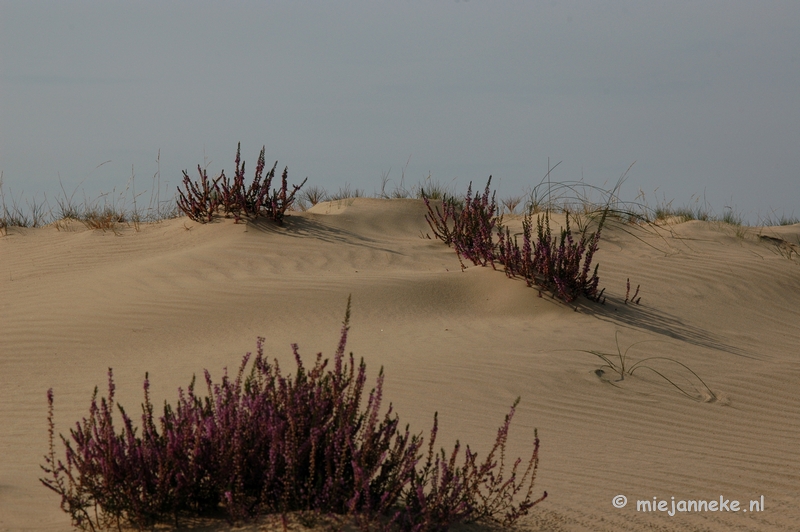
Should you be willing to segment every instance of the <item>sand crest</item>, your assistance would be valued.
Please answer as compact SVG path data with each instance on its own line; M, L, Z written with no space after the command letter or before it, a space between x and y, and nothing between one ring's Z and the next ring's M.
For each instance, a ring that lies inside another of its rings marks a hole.
M0 530L68 530L70 518L59 509L57 496L41 486L39 465L47 450L46 389L55 390L57 431L64 433L87 412L92 389L105 386L107 368L114 367L118 401L134 412L140 405L143 375L149 370L154 402L175 401L177 388L207 367L217 379L223 367L236 368L243 354L254 349L257 336L265 336L266 351L291 368L291 343L298 342L302 355L333 354L348 295L352 294L353 308L349 349L365 360L371 381L383 365L386 375L384 396L415 432L428 432L435 411L439 411L441 445L450 445L458 438L484 454L515 397L523 398L511 429L510 452L527 457L535 426L543 443L537 488L551 494L522 525L528 530L796 530L800 519L800 257L800 226L740 230L714 222L690 222L646 230L610 224L604 231L596 261L607 304L563 304L489 268L469 267L463 272L455 253L439 241L422 238L429 230L422 201L362 199L319 204L308 212L289 215L283 228L264 221L235 225L231 219L203 225L181 218L108 232L86 230L79 223L33 229L12 228L0 240L0 521ZM708 385L709 391L682 367L662 359L651 364L690 394L690 398L647 369L619 381L600 359L584 351L617 352L617 342L628 354L630 364L649 356L669 357L687 366ZM637 511L637 500L720 500L738 500L747 511L683 512ZM640 287L641 304L624 304L627 278ZM616 495L626 495L627 505L619 510L611 504ZM765 500L763 512L750 511L750 500Z

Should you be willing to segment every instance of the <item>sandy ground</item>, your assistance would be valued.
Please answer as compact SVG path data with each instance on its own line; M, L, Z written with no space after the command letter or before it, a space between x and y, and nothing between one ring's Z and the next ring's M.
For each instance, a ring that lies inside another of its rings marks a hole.
M46 389L55 390L57 431L64 433L87 412L93 388L105 386L107 369L113 366L119 402L135 413L141 401L142 379L149 370L154 402L175 401L177 389L206 367L218 379L224 367L235 368L260 335L266 337L266 351L291 368L291 343L296 342L305 356L333 354L349 293L353 304L349 350L365 360L371 382L383 365L386 375L384 397L415 432L429 432L435 410L439 412L441 444L449 446L458 438L484 454L515 397L522 397L510 434L510 453L528 457L535 426L543 443L537 488L551 494L521 525L525 530L572 531L666 530L729 531L798 530L800 511L800 226L740 230L713 222L690 222L646 230L630 226L607 226L596 258L608 302L565 305L489 268L471 267L462 272L454 252L439 241L420 238L428 230L421 201L358 199L350 203L327 203L288 218L283 228L264 222L236 225L229 219L203 226L183 218L106 232L86 230L79 222L36 229L12 228L0 241L0 530L69 530L69 517L60 511L57 496L39 484L40 464L47 450ZM618 341L630 364L649 356L669 357L688 366L710 387L710 393L682 366L665 360L650 363L693 397L688 397L645 368L617 383L590 350L616 353ZM637 500L737 500L747 512L637 512ZM627 278L641 286L641 305L623 304ZM750 501L764 497L764 511L750 511ZM611 504L616 495L627 496L627 506L617 509Z

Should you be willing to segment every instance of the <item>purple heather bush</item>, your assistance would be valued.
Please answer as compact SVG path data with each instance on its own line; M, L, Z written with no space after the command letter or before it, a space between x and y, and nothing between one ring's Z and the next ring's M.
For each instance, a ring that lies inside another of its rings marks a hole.
M116 402L113 375L109 368L107 397L97 400L97 388L92 398L89 415L71 429L71 438L60 436L66 454L63 460L56 457L53 391L48 391L49 452L45 457L43 484L61 496L61 508L71 516L73 525L86 531L129 525L142 528L199 516L224 517L231 523L269 514L302 510L353 517L365 530L376 526L407 531L446 530L450 524L484 519L511 525L547 496L531 500L538 463L539 439L534 432L533 452L523 472L518 458L508 472L504 463L506 442L516 402L499 430L494 446L482 463L467 446L463 464L458 466L460 446L457 442L450 456L434 450L438 422L435 416L425 463L419 467L423 437L399 429L399 419L390 406L381 417L383 371L362 407L367 372L363 360L356 366L352 353L345 358L350 309L349 303L332 369L319 353L312 368L305 368L296 345L292 346L297 367L294 375L283 375L277 361L270 363L263 353L261 337L249 372L245 372L252 354L246 354L234 378L226 373L218 384L205 371L206 396L196 394L194 378L186 390L179 389L177 405L165 404L162 415L156 420L146 375L140 427ZM123 423L118 432L114 425L115 406Z
M470 184L463 206L459 206L455 201L443 201L442 205L433 207L428 198L424 198L428 211L426 218L435 236L454 248L460 260L464 258L470 259L474 265L501 264L509 277L523 277L529 286L535 285L547 289L567 303L582 295L594 301L601 301L603 292L598 290L597 265L591 270L592 259L598 248L600 236L608 211L604 210L596 231L591 234L582 233L578 235L572 233L568 212L559 240L551 235L549 211L537 217L537 233L535 242L532 237L532 221L530 212L523 219L522 246L502 223L502 216L496 217L498 210L494 194L489 198L491 175L483 194L472 197ZM497 231L498 243L494 242L492 232Z
M207 172L198 165L199 182L193 182L185 170L183 181L186 193L178 189L179 195L177 202L178 208L193 220L203 223L210 222L220 209L225 216L233 216L237 222L244 216L266 216L281 225L285 214L295 201L295 195L305 183L307 179L299 185L293 185L290 193L288 183L288 166L283 171L280 189L271 189L277 166L277 160L272 168L265 175L265 148L261 149L253 180L247 187L245 184L245 162L241 160L240 153L241 143L237 148L235 175L232 181L223 172L212 181L208 177Z
M477 193L472 197L472 183L469 184L467 194L462 204L451 198L444 198L440 207L431 207L430 200L423 191L422 196L429 212L426 219L434 234L448 245L453 245L460 261L462 257L470 260L476 265L485 265L490 264L494 267L495 256L492 235L494 228L502 225L502 216L497 217L498 211L494 193L490 196L491 175L483 194ZM452 229L448 226L452 220Z
M566 302L570 302L582 295L593 301L601 301L603 297L603 290L598 291L598 265L591 269L592 258L597 250L602 227L605 220L605 212L601 217L597 231L591 234L574 235L570 226L570 215L566 212L566 222L559 238L554 238L551 233L549 212L537 217L537 237L534 243L531 238L532 224L530 214L523 219L523 244L521 250L516 238L512 241L510 233L507 228L498 232L499 242L498 246L499 262L505 266L507 275L511 277L524 277L529 286L535 284L547 289Z

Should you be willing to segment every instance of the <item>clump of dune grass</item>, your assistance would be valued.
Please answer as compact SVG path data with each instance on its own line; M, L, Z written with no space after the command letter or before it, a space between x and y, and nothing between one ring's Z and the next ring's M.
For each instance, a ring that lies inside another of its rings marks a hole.
M516 210L518 206L523 204L523 199L524 199L522 195L514 195L504 198L501 203L504 209L504 213L515 214Z
M740 238L744 238L747 224L741 212L731 205L725 205L721 215L714 212L705 197L693 195L688 204L678 207L673 206L673 201L660 200L654 208L650 208L645 200L645 193L641 191L636 199L642 199L642 203L636 203L641 219L650 224L658 224L675 221L682 223L692 221L717 222L735 228L736 235ZM759 222L763 226L778 225L777 220L767 219Z
M450 196L448 187L433 179L429 176L421 183L406 189L404 172L399 181L393 188L389 188L392 181L390 177L391 169L381 175L381 190L373 192L372 197L382 199L405 199L414 198L421 199L424 195L430 199L442 199ZM303 205L315 205L321 201L340 201L363 197L367 197L366 190L352 187L350 183L345 183L337 192L329 194L324 188L317 186L306 190L299 196Z
M762 234L758 234L758 238L760 241L770 243L773 247L773 251L781 256L793 261L795 258L800 257L800 236L795 238L796 243L792 243L781 238Z
M449 186L445 185L434 179L429 175L421 184L417 186L414 195L417 199L427 198L431 200L444 200L453 197Z
M451 189L455 178L449 184L445 184L434 178L430 173L419 183L408 188L405 183L406 179L405 173L410 159L401 170L401 174L399 182L395 183L391 190L387 189L392 180L390 177L391 169L381 175L381 190L373 195L382 199L404 199L413 198L420 199L427 198L430 200L442 200L449 199L452 201L460 202L455 196Z
M46 224L49 217L49 213L46 202L27 201L27 210L22 207L10 192L9 194L9 200L6 199L6 191L4 187L3 176L2 170L0 172L0 234L6 235L9 227L39 227Z
M699 375L685 364L673 358L660 356L642 358L632 364L628 357L628 353L630 349L645 342L639 342L631 345L623 352L620 347L618 330L615 336L617 348L617 353L606 353L595 350L583 350L582 352L591 354L599 358L605 363L595 373L600 377L604 376L604 369L608 369L619 378L614 381L606 381L616 386L624 380L626 376L633 377L637 371L646 370L655 374L676 389L682 394L696 401L713 401L718 398ZM687 385L678 384L675 377L670 377L665 371L654 368L652 362L664 362L686 371L694 379L687 379ZM706 393L690 393L692 387L696 392L700 387Z
M623 201L620 196L621 189L635 163L635 160L619 178L613 188L609 189L588 184L583 181L567 180L553 181L550 176L560 163L548 168L548 172L537 185L528 192L524 211L535 215L542 212L570 214L576 222L583 226L581 218L598 219L604 212L609 222L616 220L627 223L639 223L648 221L649 209L646 205L636 201Z
M285 213L294 203L295 195L306 182L307 178L299 185L293 185L290 192L288 182L288 166L283 171L280 188L272 188L272 182L275 177L277 162L265 175L265 146L261 149L253 179L249 185L245 185L245 163L240 157L241 144L239 142L235 162L235 173L232 181L225 175L224 170L213 180L209 179L206 170L197 165L199 181L192 181L187 172L183 172L183 183L185 192L178 189L179 196L177 200L178 208L193 220L202 223L210 222L220 210L226 217L233 216L238 223L242 217L252 217L265 216L282 225Z
M736 226L743 226L743 218L740 213L734 210L734 208L730 206L726 206L720 219L721 222L731 225Z
M404 167L401 170L401 176L399 182L395 184L391 190L387 190L387 187L392 180L390 177L392 168L381 174L381 191L374 193L376 197L384 199L404 199L413 197L415 194L413 190L406 188L405 183L405 171L407 168L411 158L410 155Z
M301 205L306 206L308 205L313 206L321 202L329 200L329 196L326 190L322 186L314 185L316 186L307 187L301 192L300 199Z
M792 216L781 215L773 225L786 226L790 225L794 225L800 223L800 218Z
M647 209L643 209L644 215L649 222L656 223L666 221L672 219L677 219L680 223L691 221L712 221L713 217L707 204L701 207L695 198L694 205L685 205L681 207L673 207L671 201L666 203L661 203L650 213Z
M59 219L75 219L92 229L111 230L116 233L120 224L132 225L137 232L141 224L176 218L181 215L175 200L174 196L166 200L161 200L160 150L156 158L157 170L152 179L146 208L141 202L148 190L137 192L135 174L133 169L124 189L117 193L115 188L110 194L102 194L92 202L85 197L82 204L75 204L74 199L77 189L68 197L62 183L61 186L63 196L57 199Z
M773 211L772 215L765 217L767 218L760 219L759 225L766 226L785 226L792 225L800 223L800 218L793 215L787 215L783 213L778 217Z
M402 428L391 406L381 418L384 378L382 369L362 408L367 369L363 360L356 366L353 355L345 356L350 316L350 300L332 364L318 353L312 367L305 367L296 344L292 347L297 368L294 375L282 373L277 361L269 362L258 339L256 358L246 354L234 378L226 373L218 384L205 371L206 397L196 393L194 378L186 390L179 389L177 405L166 404L159 419L149 396L150 378L145 375L141 422L138 427L115 398L116 389L111 368L108 373L108 394L98 402L95 388L88 415L70 431L70 438L60 436L66 456L56 458L53 390L47 391L49 451L44 458L42 483L61 497L61 508L71 516L73 526L86 530L117 529L124 525L147 529L163 522L179 528L181 519L222 516L233 524L263 515L299 511L352 517L366 531L379 521L385 530L422 531L447 529L452 523L491 521L510 527L547 496L531 497L538 466L539 439L534 429L532 454L523 471L521 458L509 467L505 461L509 427L519 400L515 401L499 430L491 450L482 462L467 445L462 456L458 441L450 453L434 450L439 423L436 414L425 454L422 437ZM119 433L114 425L115 409L123 422Z
M642 218L649 224L656 226L660 224L676 221L680 223L695 221L714 222L721 228L725 227L732 228L736 238L745 239L748 234L747 225L741 213L728 204L724 207L722 215L716 215L706 202L701 206L697 197L692 204L681 207L673 208L671 202L659 204L652 212L643 206L642 213Z
M583 238L589 236L592 230L597 231L607 226L626 233L648 245L653 246L641 237L641 232L657 232L657 211L638 199L643 197L642 193L633 201L621 200L620 191L636 161L633 161L622 174L612 188L608 189L588 184L583 181L555 181L550 178L551 174L560 164L550 167L544 178L529 191L525 206L525 212L532 215L560 213L569 216L577 234Z
M95 200L89 200L84 193L83 201L76 200L77 188L69 195L59 179L62 195L56 197L54 206L49 203L46 196L43 201L25 200L26 209L22 207L20 201L11 194L7 200L0 172L0 234L6 234L9 227L42 227L49 224L55 224L55 228L59 230L69 227L69 221L79 222L88 228L118 233L122 225L132 226L138 231L142 222L155 222L180 216L173 200L162 200L160 196L161 187L160 178L160 171L154 174L149 201L146 207L138 202L147 191L136 192L135 174L132 172L125 187L117 193L116 187L109 193L102 193Z
M366 192L362 189L355 188L351 188L350 183L345 183L345 185L337 190L337 192L330 194L329 201L337 201L350 199L364 197Z

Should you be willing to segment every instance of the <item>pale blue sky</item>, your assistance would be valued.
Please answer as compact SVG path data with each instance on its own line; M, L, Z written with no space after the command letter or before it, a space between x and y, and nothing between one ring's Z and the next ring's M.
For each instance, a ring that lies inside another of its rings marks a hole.
M371 193L379 188L382 172L397 180L404 166L408 185L429 176L463 191L470 179L482 185L492 173L501 196L521 193L544 177L548 162L564 161L553 174L553 180L583 180L594 185L612 184L636 160L623 192L631 200L641 188L655 204L654 190L678 207L704 195L718 215L729 204L753 223L760 216L800 215L800 2L551 2L409 1L325 2L45 2L0 0L0 164L7 192L26 198L60 195L59 177L69 193L80 185L89 197L124 187L134 166L137 190L149 189L160 149L161 184L168 183L170 195L181 180L181 171L210 160L209 171L231 170L238 140L251 170L262 145L267 145L267 159L289 167L290 179L335 190L346 183Z

